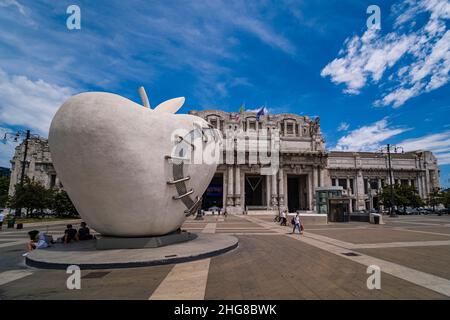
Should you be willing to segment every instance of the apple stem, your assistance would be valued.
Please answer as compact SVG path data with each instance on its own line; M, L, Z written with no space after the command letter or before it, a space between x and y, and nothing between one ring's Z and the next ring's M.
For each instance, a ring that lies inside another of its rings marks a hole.
M145 89L142 85L141 87L139 87L138 91L140 95L142 102L144 106L145 107L151 109L151 108L148 97L146 93Z

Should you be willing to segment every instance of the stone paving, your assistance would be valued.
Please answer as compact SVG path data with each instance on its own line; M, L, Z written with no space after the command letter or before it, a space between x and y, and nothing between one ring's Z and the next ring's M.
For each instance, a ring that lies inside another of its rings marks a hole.
M197 232L233 234L239 238L239 248L216 257L180 264L137 268L96 270L82 270L81 290L67 290L66 285L68 274L63 270L45 270L26 267L23 256L28 228L21 230L4 229L0 233L0 299L450 299L450 216L403 216L396 218L385 218L386 225L374 225L356 222L307 226L303 235L291 234L291 227L279 227L270 216L209 216L202 220L188 219L182 229ZM381 290L369 290L366 285L367 277L367 265L378 264L381 269ZM40 227L57 237L64 229L64 223ZM356 256L346 256L350 251Z

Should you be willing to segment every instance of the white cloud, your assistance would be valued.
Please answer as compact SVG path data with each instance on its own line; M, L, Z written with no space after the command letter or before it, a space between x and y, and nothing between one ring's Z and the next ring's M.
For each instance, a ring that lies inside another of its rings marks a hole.
M345 122L341 122L337 129L337 131L344 131L348 130L349 126L349 124Z
M333 149L341 151L375 151L379 149L383 141L409 130L405 128L389 128L389 124L387 118L385 118L370 125L361 127L352 131L347 135L340 138Z
M423 93L434 90L448 83L450 67L450 31L447 31L446 23L450 17L450 3L446 0L409 0L393 7L393 13L398 15L394 25L397 31L383 35L381 31L369 29L361 36L354 36L346 40L337 58L326 65L321 72L322 77L330 77L332 82L336 84L345 84L344 93L357 94L369 83L380 84L380 87L386 90L374 105L380 105L398 107L402 105L408 100ZM428 13L428 21L420 28L415 27L415 17L422 13ZM387 79L383 79L384 74L402 61L407 55L410 62L405 66L400 64L397 72L393 71Z
M391 105L395 108L399 107L405 103L409 99L418 95L423 86L418 83L414 87L408 88L400 88L396 90L391 92L383 97L382 99L375 102L376 107L377 106L384 105Z
M340 138L333 150L344 151L377 151L384 144L386 140L407 131L412 130L407 128L396 128L390 127L387 118L381 120L369 125L361 127L352 131L347 135ZM409 138L399 142L395 145L403 147L404 151L413 151L424 150L433 152L437 159L439 165L450 165L450 129L439 133L435 133L415 138Z
M55 112L66 99L75 92L73 89L68 87L63 87L45 82L41 79L34 81L24 76L9 75L0 68L0 123L9 126L20 126L34 130L41 135L47 136L51 120Z
M289 40L271 30L266 24L258 20L251 18L247 16L242 15L238 17L233 17L231 21L232 21L238 26L251 33L258 38L263 42L273 47L280 49L286 53L291 55L295 54L295 46L291 44Z
M25 7L17 1L15 0L0 0L0 7L10 7L8 6L16 7L16 8L22 15L26 16L27 14L25 10Z
M403 147L405 151L425 150L432 151L437 158L439 165L446 165L450 164L450 131L444 131L444 132L427 135L422 137L416 138L407 139L397 144Z
M378 82L382 77L386 69L393 66L408 50L409 46L413 45L414 37L410 36L402 36L398 37L392 33L382 38L378 30L370 29L364 33L362 37L355 36L351 39L346 40L346 48L343 52L345 56L335 59L324 68L321 73L322 77L330 76L332 81L337 84L341 83L345 83L347 87L345 92L357 95L366 84L370 76L374 82Z

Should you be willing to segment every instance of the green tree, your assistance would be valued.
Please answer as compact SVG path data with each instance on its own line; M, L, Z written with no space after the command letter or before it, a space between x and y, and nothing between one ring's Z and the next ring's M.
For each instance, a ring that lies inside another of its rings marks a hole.
M443 196L439 189L434 189L428 196L427 203L428 205L433 207L433 213L435 210L436 206L443 203L444 199L443 200Z
M51 207L52 202L53 198L53 190L45 188L44 186L39 183L35 181L30 181L27 177L23 185L17 184L15 187L15 194L11 197L10 204L11 208L25 208L27 217L31 215L44 215L44 210Z
M384 186L382 190L379 195L381 203L387 207L396 206L401 207L405 211L406 207L411 207L416 208L424 205L423 201L420 197L417 190L414 186L406 185L401 185L397 184L392 187L393 197L394 203L392 205L391 200L391 189L389 185Z
M66 215L73 216L78 215L77 211L65 190L58 190L60 191L55 191L53 197L52 210L58 215Z
M441 192L442 194L442 203L446 208L450 209L450 189L446 189Z
M8 194L9 186L10 182L10 178L8 177L0 177L0 208L1 208L5 207L9 199Z

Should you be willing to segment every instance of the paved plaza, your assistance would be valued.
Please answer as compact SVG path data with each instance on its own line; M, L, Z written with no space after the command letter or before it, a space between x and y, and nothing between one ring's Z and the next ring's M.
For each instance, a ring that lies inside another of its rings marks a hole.
M397 218L384 217L386 225L374 225L356 222L321 225L306 225L304 235L291 234L291 227L282 227L275 223L272 216L237 216L231 215L225 218L221 216L209 216L200 221L189 219L183 224L183 229L197 233L222 233L235 235L239 240L238 248L224 254L210 258L173 265L120 269L82 270L81 290L68 290L66 286L67 274L65 270L50 270L30 268L25 265L23 256L28 230L35 228L49 233L56 237L62 234L65 222L44 226L27 227L23 230L4 229L0 233L0 299L449 299L450 292L450 216L401 216ZM381 289L368 290L366 283L368 277L367 266L378 265L381 270Z

